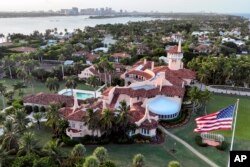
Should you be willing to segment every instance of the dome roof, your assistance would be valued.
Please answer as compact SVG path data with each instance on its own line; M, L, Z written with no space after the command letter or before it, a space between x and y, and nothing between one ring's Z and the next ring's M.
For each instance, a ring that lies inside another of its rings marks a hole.
M149 102L148 106L149 110L150 111L158 115L170 115L178 113L180 111L181 105L180 103L170 98L163 96L157 96Z

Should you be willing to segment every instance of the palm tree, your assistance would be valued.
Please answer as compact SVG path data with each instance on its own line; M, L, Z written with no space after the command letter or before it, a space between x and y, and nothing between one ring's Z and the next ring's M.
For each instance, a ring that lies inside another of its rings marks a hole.
M33 153L39 153L40 148L39 148L37 143L39 142L35 139L34 133L30 132L25 132L22 137L20 143L21 148L20 149L18 152L19 155L21 155Z
M28 85L30 85L32 89L32 94L34 94L34 78L32 74L28 74L26 80Z
M7 87L5 86L1 83L0 84L0 93L2 96L3 110L5 107L5 100L4 95L6 92Z
M100 82L98 78L96 77L98 76L92 76L87 79L87 83L93 86L95 91L94 90L95 94L95 99L96 97L96 89Z
M65 85L67 89L71 89L72 95L73 97L73 88L74 90L77 86L77 82L76 81L77 77L75 76L69 76L71 77L67 77L67 79Z
M193 112L195 112L195 106L199 101L201 97L201 95L200 97L201 93L200 91L197 87L193 87L188 91L188 95L190 99L193 104Z
M23 82L18 82L14 84L13 87L14 91L18 90L19 97L20 96L24 95L23 94L23 93L22 89L25 88L26 88L26 87Z
M65 76L64 71L64 62L66 59L66 57L61 54L58 58L59 62L60 60L62 64L61 63L62 69L61 68L62 71L63 80Z
M81 157L81 158L85 155L86 151L86 150L85 146L81 144L78 144L74 146L71 152L71 156L76 157Z
M119 130L121 130L125 133L126 130L128 126L129 122L129 115L128 113L130 109L130 105L129 107L126 103L127 102L123 100L122 102L121 100L119 107L117 111L119 112L118 118L117 119L117 123L119 126Z
M113 111L112 111L109 109L104 109L102 112L102 114L100 120L102 130L106 132L106 135L110 135L113 127L114 125L114 115Z
M13 79L12 72L12 70L11 70L14 65L15 65L15 61L9 56L5 56L2 60L4 63L4 67L8 68L9 72L10 78Z
M88 129L92 131L92 136L94 135L95 129L96 131L99 127L99 118L96 112L95 113L93 109L87 109L86 114L86 115L83 119L83 120L88 127Z
M57 92L60 86L58 79L59 78L54 77L54 78L49 77L48 79L47 77L46 83L46 87L51 91Z
M145 165L145 157L141 154L136 154L133 158L132 164L133 162L133 167L144 167Z
M14 123L12 119L7 119L4 123L4 132L1 145L2 145L1 149L4 149L6 151L12 151L17 152L19 148L18 142L17 140L17 136L16 129Z
M41 112L37 112L39 113L34 113L33 116L37 123L38 127L39 130L40 128L40 120L42 119L43 115Z
M212 96L212 93L207 90L209 89L204 90L206 91L201 92L201 100L204 106L204 112L206 116L207 114L207 110L206 112L207 107L207 103L211 100Z
M111 62L109 62L108 57L101 57L100 61L97 65L97 69L98 67L99 71L103 71L104 72L105 80L105 84L107 84L107 73L109 70L110 72L112 68L113 70L113 66Z
M30 119L26 118L26 114L24 110L23 109L20 109L16 110L14 117L14 121L16 125L16 127L18 131L19 132L20 132L26 129L26 125L28 124L29 120Z
M51 104L48 108L48 110L46 116L47 119L46 124L47 126L52 128L54 132L55 133L57 129L59 121L58 123L58 121L60 117L59 114L58 109L59 111L59 106L56 104Z
M60 164L61 163L62 153L60 149L60 147L64 146L63 145L62 141L61 143L59 139L55 139L57 140L51 140L45 144L45 145L43 149L48 156L55 161L56 161Z

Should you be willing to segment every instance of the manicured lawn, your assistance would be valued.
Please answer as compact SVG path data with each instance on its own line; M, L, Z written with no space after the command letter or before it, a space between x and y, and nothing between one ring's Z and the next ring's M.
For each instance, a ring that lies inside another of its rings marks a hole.
M239 105L237 121L235 134L237 139L239 139L250 140L249 126L250 116L250 97L246 97L228 96L218 95L214 95L211 101L209 102L208 107L208 112L211 113L219 110L223 108L228 106L228 105L236 103L237 98L239 98ZM231 137L231 131L218 131L218 133L220 133L226 136Z
M236 99L239 98L240 100L236 132L236 139L234 145L234 150L249 150L250 148L250 134L248 128L247 122L249 122L250 120L250 116L248 113L250 110L250 98L240 97L236 97L220 95L213 95L213 99L209 102L207 111L210 113L214 112L236 102ZM197 134L193 132L193 131L196 126L194 119L199 116L195 115L197 116L193 116L188 124L182 127L169 130L172 132L176 135L188 142L191 145L215 162L220 166L226 166L228 159L229 154L228 150L226 151L220 151L213 147L200 147L196 144L194 139ZM218 131L213 133L217 133L222 134L226 137L227 144L230 145L231 139L231 135L232 131Z
M207 167L209 166L203 162L181 145L177 143L175 148L177 152L173 153L172 152L173 145L175 141L168 137L165 142L161 144L157 145L145 144L137 144L125 145L109 144L104 146L108 151L110 159L114 161L119 167L131 167L132 163L132 159L135 154L140 153L144 155L146 159L146 167L166 167L169 161L173 160L177 160L181 163L183 167L198 167L202 166ZM40 146L42 146L45 144L52 138L52 134L50 129L43 126L38 130L35 124L33 128L32 126L28 131L34 132L39 142ZM99 146L95 145L86 145L87 152L87 156L92 154L94 149ZM63 147L62 149L65 154L69 153L72 149L72 147Z

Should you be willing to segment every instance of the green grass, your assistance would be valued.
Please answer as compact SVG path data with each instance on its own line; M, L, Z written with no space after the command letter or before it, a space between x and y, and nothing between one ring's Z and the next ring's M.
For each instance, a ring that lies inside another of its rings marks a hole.
M250 116L249 111L250 113L250 98L248 97L244 97L228 96L218 95L214 95L211 101L209 102L208 107L208 113L211 113L219 110L228 106L228 105L236 103L236 101L239 97L239 104L237 120L236 129L235 134L237 139L250 140L249 126ZM218 131L218 133L220 133L226 136L230 137L231 135L231 131Z
M176 148L175 146L176 152L172 153L171 149L173 148L174 140L168 137L165 142L161 144L133 144L127 145L109 144L104 146L108 151L110 159L114 161L119 167L131 167L132 163L132 159L135 154L140 153L144 155L146 160L146 167L165 167L170 161L175 160L179 161L183 167L198 167L202 166L205 167L209 166L203 162L181 145L177 143ZM39 142L40 146L42 146L48 142L52 138L52 134L50 129L42 125L41 129L38 131L36 124L27 131L34 132ZM86 156L91 155L96 147L99 147L96 145L85 145L87 151ZM69 154L73 147L63 147L62 149L65 154Z
M238 116L236 130L236 139L234 145L234 150L249 150L250 148L250 134L249 134L247 122L249 122L250 120L250 115L247 113L250 111L250 107L249 102L250 102L250 98L244 97L229 96L219 95L213 95L212 99L208 104L207 110L209 114L210 113L217 111L231 104L235 103L237 98L241 99L240 100ZM229 153L228 149L227 151L220 151L213 147L200 147L196 144L194 139L197 134L193 132L193 131L196 126L194 119L199 115L193 116L188 124L182 127L177 128L169 130L179 137L183 139L203 154L205 155L220 166L226 166L228 159ZM231 135L232 131L218 131L213 133L216 133L223 134L226 138L227 143L230 145L231 139Z

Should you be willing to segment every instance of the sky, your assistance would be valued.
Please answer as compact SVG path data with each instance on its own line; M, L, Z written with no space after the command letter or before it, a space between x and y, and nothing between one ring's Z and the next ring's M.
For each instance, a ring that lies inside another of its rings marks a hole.
M120 10L121 9L131 11L143 11L148 12L152 11L167 12L204 12L227 13L250 13L250 0L1 0L0 5L0 11L26 11L49 10L59 10L63 8L70 8L74 6L80 8L78 9L85 8L90 8L111 7L116 10Z

